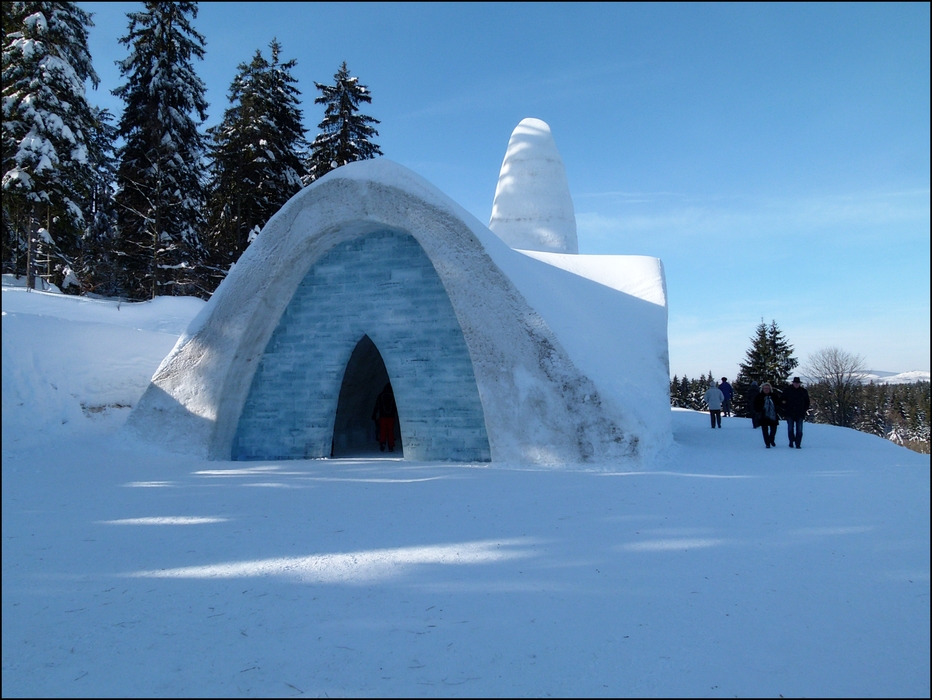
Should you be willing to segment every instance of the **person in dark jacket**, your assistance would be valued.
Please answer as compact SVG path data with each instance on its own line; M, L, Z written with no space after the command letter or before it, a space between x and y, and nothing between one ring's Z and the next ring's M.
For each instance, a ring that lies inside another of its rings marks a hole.
M800 377L794 377L790 386L784 390L782 398L785 418L787 422L789 443L790 447L801 448L801 441L803 433L803 423L810 407L810 399L807 389L801 386Z
M778 408L779 400L776 394L774 393L770 384L765 382L761 387L761 391L754 400L754 406L755 410L759 415L759 421L765 445L768 449L775 446L775 438L779 421L779 413Z
M733 394L733 388L728 382L726 377L722 377L721 382L718 387L721 391L724 397L722 405L722 415L727 417L732 415L731 403Z
M756 429L760 426L759 419L759 415L755 406L755 401L760 392L760 389L757 381L752 381L747 394L747 409L752 419L752 428Z
M390 383L385 385L382 392L378 395L372 416L373 420L377 422L379 430L378 439L380 446L380 451L385 451L387 443L389 452L393 452L395 445L394 429L397 411L392 388Z

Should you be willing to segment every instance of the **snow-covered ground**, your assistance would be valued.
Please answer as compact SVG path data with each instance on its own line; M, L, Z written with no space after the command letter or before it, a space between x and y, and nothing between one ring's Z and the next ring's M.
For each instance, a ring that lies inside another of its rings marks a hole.
M3 288L2 687L3 696L241 696L322 695L465 696L929 696L930 458L854 430L807 424L802 451L787 449L781 431L777 449L768 450L745 419L724 419L722 430L710 430L706 414L674 411L675 445L647 471L598 472L380 460L208 463L135 442L120 429L131 406L202 302L184 298L119 304Z

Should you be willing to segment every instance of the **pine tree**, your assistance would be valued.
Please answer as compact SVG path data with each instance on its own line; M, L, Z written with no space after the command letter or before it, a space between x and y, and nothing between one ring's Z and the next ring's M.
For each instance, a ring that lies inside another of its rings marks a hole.
M771 365L769 369L775 389L786 385L792 372L799 364L798 360L793 356L793 347L788 342L774 320L767 329L767 337L770 354L770 361Z
M680 407L679 390L679 379L678 375L674 375L670 382L669 389L670 403L671 407Z
M930 413L930 401L932 395L929 382L918 382L909 386L912 391L912 422L913 438L909 448L925 454L930 453Z
M886 407L886 393L883 387L871 382L861 388L857 421L853 427L860 431L885 438L889 430ZM831 423L831 418L818 402L813 402L812 418L813 422L822 423Z
M112 92L126 103L117 133L125 142L119 150L116 197L121 261L126 291L132 298L142 299L162 295L206 294L198 282L199 266L204 253L199 234L204 225L205 139L197 128L206 118L205 86L193 69L192 58L203 58L205 40L190 23L198 15L196 2L144 2L145 12L129 13L128 34L119 40L131 50L128 58L118 64L126 82Z
M732 404L735 408L735 416L748 417L749 413L747 403L752 381L756 381L760 387L765 382L770 383L776 392L780 390L799 363L793 355L793 346L788 343L775 321L768 325L762 321L755 330L755 335L750 338L751 346L746 352L745 360L739 366L739 372L733 384L733 395Z
M4 2L3 7L3 47L2 70L3 96L3 245L2 260L4 272L27 275L27 285L34 289L37 270L61 285L78 249L78 241L86 221L86 205L92 189L95 144L91 140L95 125L94 112L86 100L85 81L98 85L87 44L88 27L94 26L90 14L71 2Z
M257 50L251 62L241 64L230 87L228 108L220 125L208 131L212 138L211 152L212 164L209 190L210 214L209 245L217 283L240 256L255 235L281 206L301 189L307 147L295 79L291 72L296 64L295 59L280 64L281 45L274 39L271 44L271 63Z
M689 408L699 411L703 411L707 409L704 396L709 387L714 381L711 369L707 374L702 374L699 379L693 381L691 385Z
M79 253L75 262L75 268L82 292L105 296L117 296L121 291L119 270L114 249L116 242L116 214L113 193L117 163L114 151L116 129L113 125L114 117L106 110L94 109L96 125L92 140L96 145L92 162L94 174L90 199L88 205L88 220L81 239Z
M734 394L732 403L739 412L735 415L742 415L745 411L746 398L752 381L756 381L759 386L768 381L777 390L785 384L791 373L798 365L798 361L793 355L793 346L788 343L775 321L768 326L762 321L757 327L744 361L739 366L739 373L733 385Z
M326 104L324 120L317 126L322 130L312 144L308 170L310 183L318 179L334 168L356 161L370 159L383 154L378 146L369 140L379 133L369 124L379 124L379 120L359 113L359 103L372 103L367 86L359 84L358 78L351 76L345 60L334 77L334 85L330 86L314 82L316 87L323 94L315 99L315 104Z
M675 377L671 384L671 404L676 407L685 408L692 410L702 411L706 409L704 396L712 377L711 370L708 377L704 374L697 379L690 379L685 375L679 380Z

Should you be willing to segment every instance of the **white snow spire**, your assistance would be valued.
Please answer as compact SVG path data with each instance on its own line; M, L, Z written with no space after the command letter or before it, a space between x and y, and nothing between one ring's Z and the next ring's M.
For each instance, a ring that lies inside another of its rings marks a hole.
M578 246L575 214L564 166L548 124L536 118L524 118L514 130L510 138L497 185L489 228L513 248L537 251L578 254Z

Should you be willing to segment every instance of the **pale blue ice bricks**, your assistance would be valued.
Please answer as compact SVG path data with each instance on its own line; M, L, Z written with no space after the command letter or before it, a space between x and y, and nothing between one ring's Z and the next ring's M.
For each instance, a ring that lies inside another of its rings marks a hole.
M419 243L407 233L383 229L337 245L310 269L288 305L259 362L234 438L231 455L233 460L300 459L329 456L339 393L346 365L355 346L367 334L381 353L395 393L406 460L490 461L490 450L473 368L462 331L442 283Z

